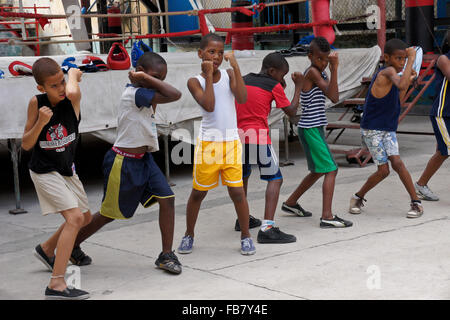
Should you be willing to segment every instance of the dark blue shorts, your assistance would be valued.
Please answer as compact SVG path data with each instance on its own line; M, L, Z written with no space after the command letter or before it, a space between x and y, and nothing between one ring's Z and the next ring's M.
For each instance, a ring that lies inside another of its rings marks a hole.
M165 177L155 162L150 153L145 153L142 158L134 158L122 155L115 152L111 149L105 155L103 164L104 178L104 193L100 211L101 215L114 219L127 219L132 217L140 203L146 208L157 202L157 198L170 198L175 196L167 182Z
M260 172L260 177L262 180L269 181L271 180L282 179L282 175L278 164L278 160L276 154L273 150L272 145L244 144L243 163L243 178L246 178L250 176L252 171L251 166L253 164L257 164L259 168Z
M430 116L431 121L433 126L434 133L437 141L437 149L440 151L441 155L445 156L449 155L450 143L450 134L449 130L450 126L450 117L438 117Z

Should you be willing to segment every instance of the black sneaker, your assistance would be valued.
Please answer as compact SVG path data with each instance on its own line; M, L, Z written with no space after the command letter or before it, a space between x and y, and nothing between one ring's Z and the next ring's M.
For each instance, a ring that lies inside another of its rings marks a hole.
M36 258L40 260L50 271L53 271L54 261L55 261L55 257L53 257L49 258L45 253L40 245L40 244L35 247L35 249L34 254Z
M262 223L261 220L256 218L251 215L249 215L249 229L261 226ZM238 219L236 219L235 227L235 231L241 231Z
M350 221L339 218L336 214L332 220L328 220L320 218L320 227L323 228L341 228L350 227L354 224Z
M265 231L259 230L257 238L257 242L260 243L287 243L296 242L296 237L293 235L287 234L283 232L277 227L273 227Z
M74 247L70 258L71 263L78 266L82 266L89 265L92 263L92 259L84 253L80 247L81 246L76 246L78 247Z
M88 292L78 289L70 287L65 288L63 291L54 290L47 287L45 291L45 299L48 300L81 300L88 299L90 296Z
M180 274L182 271L181 264L178 259L173 250L169 253L165 253L161 252L154 264L159 268L175 274Z
M288 206L284 201L281 208L281 209L286 212L290 213L295 214L301 217L308 217L312 216L312 213L303 209L297 202L295 205L296 206Z

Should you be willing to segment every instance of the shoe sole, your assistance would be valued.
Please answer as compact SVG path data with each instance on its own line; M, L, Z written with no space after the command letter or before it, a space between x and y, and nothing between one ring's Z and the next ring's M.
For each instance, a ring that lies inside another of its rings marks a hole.
M53 269L47 262L44 258L42 258L40 254L35 251L33 252L35 257L45 265L48 269L48 270L52 272L53 270Z
M416 192L417 195L420 200L431 201L439 201L439 198L435 199L431 198L427 196L425 196L420 193L418 193Z
M264 240L257 239L257 242L263 244L275 244L292 243L297 241L297 239L295 238L291 240L274 240L270 239Z
M422 216L424 214L417 215L413 215L408 213L406 216L406 217L411 219L416 218L418 218Z
M256 249L255 251L247 252L241 250L241 254L244 255L252 255L256 253Z
M177 253L184 254L188 254L192 253L193 250L184 251L180 250L177 250Z
M45 296L45 300L84 300L90 298L90 296L91 295L87 294L85 295L84 295L76 297L72 297L56 296Z
M352 209L349 209L348 213L349 212L351 214L361 214L361 210L357 211L356 210L352 211Z
M346 225L340 226L330 225L326 224L328 225L320 225L320 228L326 229L330 228L329 229L337 228L336 229L342 228L346 228L354 226L352 225Z
M306 214L306 215L300 211L300 213L295 209L285 208L287 207L281 207L282 211L296 215L300 217L309 217L313 215L311 214Z
M92 262L92 260L88 262L84 263L82 262L78 264L77 262L78 261L72 258L69 259L72 264L78 266L83 266L90 265Z
M162 264L158 264L157 266L158 268L169 272L173 274L181 274L182 270L176 270L168 268L167 268L163 265Z

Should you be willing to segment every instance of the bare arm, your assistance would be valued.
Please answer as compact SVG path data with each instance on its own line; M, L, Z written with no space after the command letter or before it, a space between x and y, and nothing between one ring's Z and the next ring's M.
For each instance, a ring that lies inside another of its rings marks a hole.
M213 112L215 105L215 100L213 84L213 61L203 61L202 64L202 70L205 75L205 91L201 86L197 78L190 78L187 85L189 90L196 101L202 108L209 112Z
M129 71L129 77L132 83L134 83L142 87L155 90L155 94L152 102L154 105L162 103L169 103L181 99L181 92L172 86L168 83L160 80L145 73L140 71L139 72Z
M307 74L308 79L309 79L324 92L325 96L329 98L333 103L337 103L339 100L339 94L337 78L338 64L338 55L335 51L329 54L330 65L329 66L331 74L329 81L323 79L321 73L315 68L310 68Z
M25 150L29 150L33 148L36 143L41 132L44 127L50 120L53 114L50 108L46 107L43 107L38 110L38 105L36 97L33 97L29 102L27 119L22 140L22 148Z
M230 87L235 97L237 103L242 104L247 101L247 90L243 79L240 70L239 66L233 52L232 51L226 53L224 57L227 62L228 60L232 68L233 69L228 69L227 72L230 78Z
M81 82L82 73L79 69L75 68L71 68L68 72L68 81L66 87L66 96L71 102L75 112L77 119L79 119L80 109L81 95L81 91L79 85L80 80Z
M295 84L295 90L294 95L291 101L291 105L287 107L282 109L289 117L293 117L296 116L299 104L301 91L304 78L303 74L300 72L293 72L291 76L292 79Z
M437 66L441 71L447 79L450 79L450 61L445 55L441 55L438 59L437 62Z

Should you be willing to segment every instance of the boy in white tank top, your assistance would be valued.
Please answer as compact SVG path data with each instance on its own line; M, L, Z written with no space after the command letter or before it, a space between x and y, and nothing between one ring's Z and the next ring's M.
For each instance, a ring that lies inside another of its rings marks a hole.
M195 225L201 204L208 191L219 185L219 175L222 180L222 184L227 186L230 197L234 203L241 229L241 254L250 255L255 253L255 248L249 232L249 208L243 187L242 172L242 147L238 133L235 103L234 98L239 103L245 103L247 98L246 87L242 78L238 64L232 52L224 53L224 43L222 38L216 34L210 33L202 38L198 55L202 62L202 74L188 80L188 87L195 100L202 108L202 120L194 158L193 181L193 189L187 204L187 211L186 215L187 229L178 249L178 253L188 253L192 252ZM219 69L224 57L230 64L232 69L223 70Z

